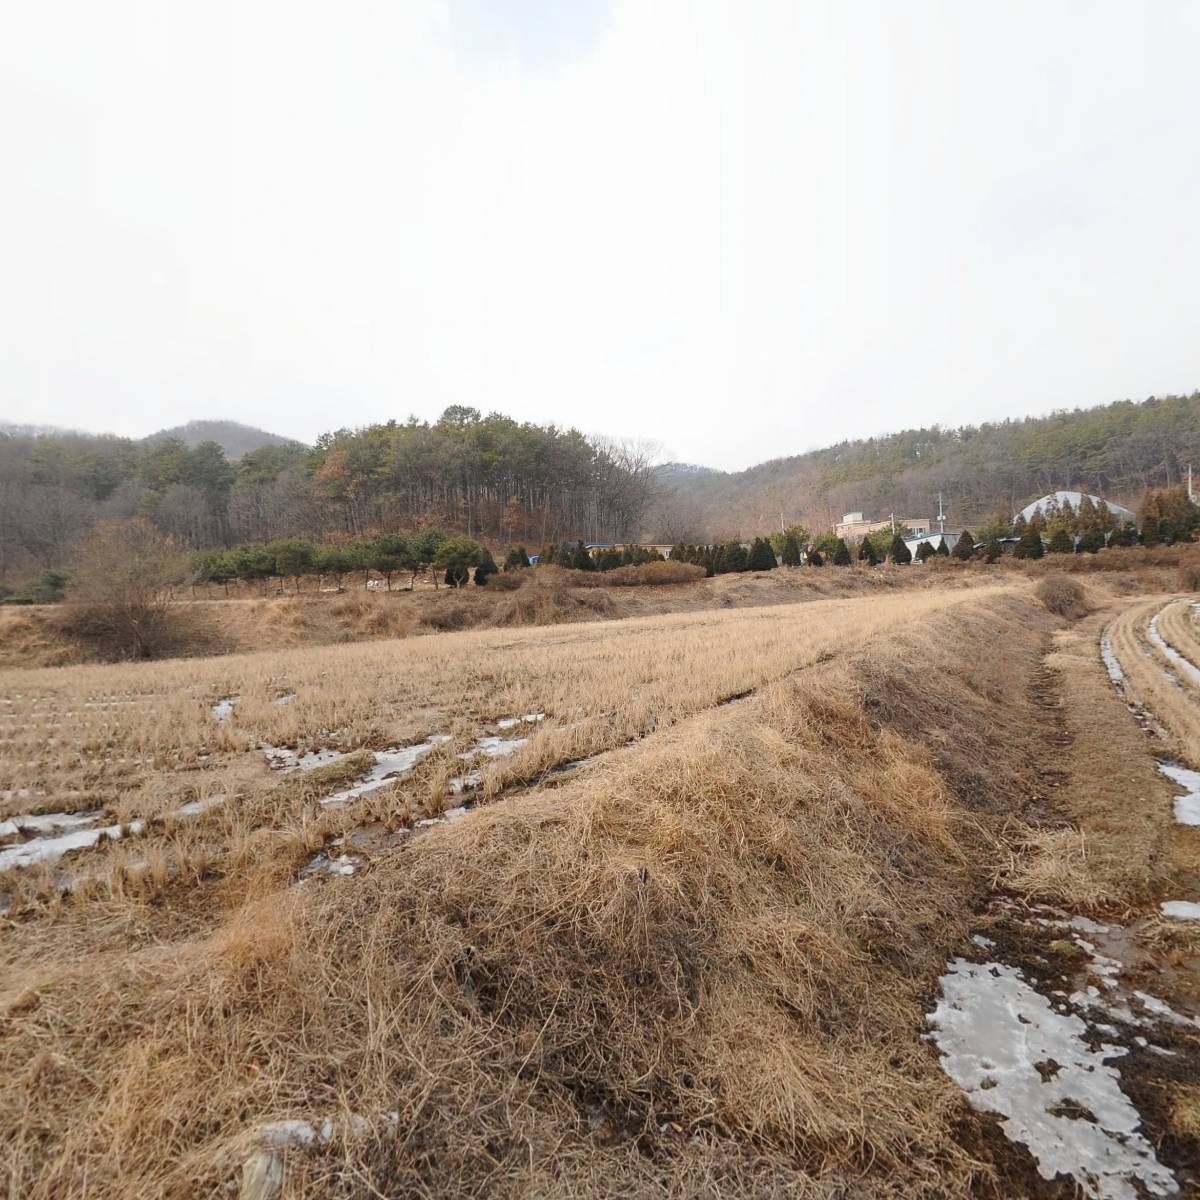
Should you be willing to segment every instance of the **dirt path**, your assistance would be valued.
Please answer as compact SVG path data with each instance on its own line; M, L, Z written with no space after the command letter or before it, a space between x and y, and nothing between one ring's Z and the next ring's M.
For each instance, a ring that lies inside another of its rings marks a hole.
M1006 1137L1031 1152L1038 1183L1023 1182L1021 1194L1082 1194L1105 1198L1189 1195L1200 1189L1200 927L1199 830L1177 822L1171 765L1195 765L1195 733L1200 730L1200 648L1189 599L1162 597L1094 618L1057 635L1034 686L1034 700L1042 714L1045 755L1036 775L1039 790L1025 814L1031 825L1015 841L1012 861L983 910L969 951L951 961L929 1024L945 1070L964 1089L974 1110L996 1117Z

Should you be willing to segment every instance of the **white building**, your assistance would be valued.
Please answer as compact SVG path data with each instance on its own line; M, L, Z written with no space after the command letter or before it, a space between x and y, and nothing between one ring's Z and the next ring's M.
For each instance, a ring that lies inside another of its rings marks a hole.
M1046 510L1061 506L1068 500L1077 515L1085 493L1072 490L1060 490L1041 497L1024 507L1019 514L1028 522L1038 510L1046 516ZM1127 508L1105 500L1095 495L1087 494L1094 505L1105 503L1119 525L1129 521L1137 525L1137 516Z

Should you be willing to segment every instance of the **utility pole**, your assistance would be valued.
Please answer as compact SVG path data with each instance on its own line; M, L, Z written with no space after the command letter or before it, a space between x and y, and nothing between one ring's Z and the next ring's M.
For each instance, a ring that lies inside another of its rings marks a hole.
M1192 466L1189 462L1188 469L1187 489L1189 501L1195 504L1195 499L1193 487L1193 481Z
M891 529L894 536L896 532L896 524L894 512L890 513Z
M939 532L944 532L944 521L943 500L942 493L938 492L938 510Z
M780 523L781 533L785 533L786 529L784 519L784 515L781 511L780 516Z

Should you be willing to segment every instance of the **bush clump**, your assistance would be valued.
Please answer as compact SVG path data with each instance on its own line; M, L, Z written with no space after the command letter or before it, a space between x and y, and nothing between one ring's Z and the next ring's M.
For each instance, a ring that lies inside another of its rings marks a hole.
M667 560L620 567L605 573L602 582L608 586L624 587L696 582L707 577L707 573L704 567L698 564Z
M1056 574L1046 576L1036 585L1035 594L1048 611L1071 620L1077 619L1087 614L1090 610L1085 590L1078 581L1065 575Z

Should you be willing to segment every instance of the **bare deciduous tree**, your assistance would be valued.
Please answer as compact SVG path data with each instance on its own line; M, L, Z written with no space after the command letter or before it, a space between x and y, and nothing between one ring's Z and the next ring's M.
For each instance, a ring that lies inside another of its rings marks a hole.
M106 650L118 657L150 658L159 648L167 631L172 587L184 577L186 563L175 542L143 519L101 522L76 555L69 598L74 607L73 618L78 630L102 642Z

